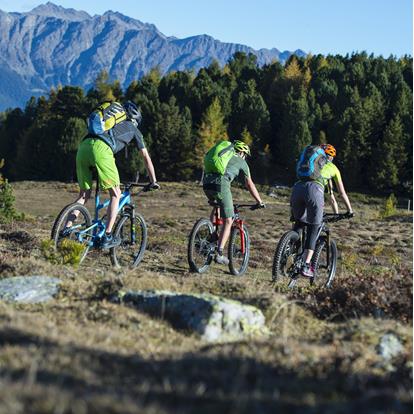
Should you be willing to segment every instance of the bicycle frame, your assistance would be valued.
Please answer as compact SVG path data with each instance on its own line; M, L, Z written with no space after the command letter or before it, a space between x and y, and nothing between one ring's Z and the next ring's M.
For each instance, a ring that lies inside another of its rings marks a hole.
M240 213L238 207L241 207L238 205L234 205L234 209L235 213L232 225L232 227L236 227L239 231L241 236L241 253L245 255L246 245L245 236L243 231L243 227L244 221L240 216ZM220 217L219 211L220 213L220 211L218 206L214 206L214 216L213 225L216 232L218 235L219 226L224 225L224 219Z
M99 214L100 210L109 206L110 200L101 201L100 197L100 193L99 182L96 186L95 197L95 207L94 218L92 222L92 225L76 234L80 242L83 242L83 236L89 236L89 232L93 229L92 237L88 244L90 248L95 245L97 241L101 239L106 229L106 224L103 220L99 218ZM135 242L134 207L131 201L131 194L128 187L122 192L117 212L117 216L127 205L131 209L132 219L131 221L132 225L131 230L132 238L132 242Z

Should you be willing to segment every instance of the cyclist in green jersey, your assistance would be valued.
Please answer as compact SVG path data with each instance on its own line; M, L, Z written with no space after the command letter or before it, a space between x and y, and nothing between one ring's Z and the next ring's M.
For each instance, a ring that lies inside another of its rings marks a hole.
M81 143L78 149L76 160L77 177L80 188L79 198L75 201L81 204L85 204L91 196L92 180L93 176L92 169L96 169L100 185L103 190L108 190L110 195L110 203L108 207L107 214L106 232L102 239L101 246L103 249L110 248L119 244L119 240L115 240L112 236L112 229L115 223L121 194L119 173L116 165L114 155L120 151L132 141L135 141L138 149L143 157L145 166L150 179L147 191L156 190L160 188L156 180L155 170L150 156L144 142L143 137L138 127L142 119L141 112L133 102L129 101L123 106L127 114L127 120L116 125L110 130L100 135L96 135L88 134ZM72 221L67 223L66 229L72 225Z
M335 148L329 144L322 144L321 147L326 154L327 162L322 168L320 173L320 177L312 181L298 181L293 188L290 203L293 217L297 223L306 223L308 227L307 237L305 241L305 248L304 255L305 261L301 271L302 276L313 277L314 271L311 265L311 260L315 249L317 236L319 228L322 223L324 204L324 189L327 188L329 196L329 200L335 214L339 212L337 203L333 191L333 182L335 182L337 189L347 208L348 214L352 217L354 213L342 181L340 171L333 162L336 152ZM301 224L295 224L294 230L298 230Z
M249 168L245 159L247 155L250 155L250 149L248 145L241 141L235 140L234 145L235 154L230 160L223 175L216 173L209 173L204 175L203 180L203 190L210 201L217 202L220 206L220 215L224 220L224 224L219 236L215 235L218 239L217 255L214 260L218 263L228 265L229 261L223 254L224 249L230 235L234 213L234 209L231 188L231 183L236 177L240 175L244 177L246 187L259 206L263 209L265 206L251 178ZM211 221L214 219L214 208L211 215Z

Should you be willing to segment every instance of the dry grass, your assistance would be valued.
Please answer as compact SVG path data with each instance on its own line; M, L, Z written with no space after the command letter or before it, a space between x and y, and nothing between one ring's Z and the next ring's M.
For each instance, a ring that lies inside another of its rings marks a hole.
M341 254L336 284L330 293L307 288L291 293L282 286L276 289L269 282L274 249L279 238L288 227L288 201L286 193L275 199L266 197L268 210L244 213L252 239L251 264L246 277L234 278L223 267L213 266L207 275L194 275L188 271L186 259L187 237L196 219L209 213L201 188L194 184L165 183L160 192L145 195L136 201L149 226L149 246L142 263L137 270L124 272L111 268L108 255L94 255L86 265L79 268L48 263L42 256L40 242L49 237L53 219L63 206L76 198L76 186L57 183L24 183L15 183L17 209L30 215L33 219L0 227L0 278L16 275L45 274L58 277L64 282L58 299L43 305L15 305L0 303L0 413L212 413L273 413L277 411L293 413L347 413L352 411L371 413L401 413L409 410L411 399L411 363L412 357L411 306L412 227L405 214L381 221L376 218L380 202L373 203L362 197L354 206L358 214L354 220L331 226ZM152 319L134 310L110 303L107 299L112 292L122 288L137 289L164 289L185 292L208 292L255 305L262 309L272 334L269 338L208 346L193 335L175 331L165 321ZM391 364L385 364L376 353L375 348L380 336L388 332L395 332L404 343L405 353ZM248 193L236 189L234 200L248 200Z

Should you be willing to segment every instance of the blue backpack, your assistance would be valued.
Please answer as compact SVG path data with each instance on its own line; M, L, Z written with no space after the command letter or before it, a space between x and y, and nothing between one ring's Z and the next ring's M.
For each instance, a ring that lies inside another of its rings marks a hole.
M297 163L296 168L296 173L298 178L303 181L309 181L318 179L321 175L321 171L323 167L327 162L327 158L325 153L323 149L319 146L315 145L310 145L305 148L301 154Z

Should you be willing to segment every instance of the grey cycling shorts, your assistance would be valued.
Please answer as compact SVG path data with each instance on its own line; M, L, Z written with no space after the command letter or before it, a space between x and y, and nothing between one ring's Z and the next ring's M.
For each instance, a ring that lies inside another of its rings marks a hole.
M309 224L322 224L324 205L324 191L322 186L313 181L308 181L306 182L298 182L293 186L290 202L293 218L302 222Z

